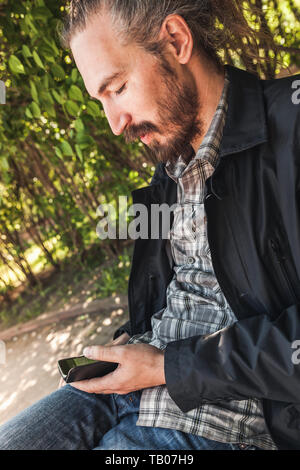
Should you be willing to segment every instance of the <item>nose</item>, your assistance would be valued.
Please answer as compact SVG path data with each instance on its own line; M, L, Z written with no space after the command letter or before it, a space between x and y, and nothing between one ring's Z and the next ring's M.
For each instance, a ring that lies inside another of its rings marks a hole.
M104 106L104 111L105 113L111 129L114 134L118 136L122 134L127 126L131 121L131 117L130 114L124 111L119 108L117 109L111 106Z

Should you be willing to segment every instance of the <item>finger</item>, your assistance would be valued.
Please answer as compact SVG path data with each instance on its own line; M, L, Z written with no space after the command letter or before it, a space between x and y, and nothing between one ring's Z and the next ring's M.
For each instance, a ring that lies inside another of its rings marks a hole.
M106 376L101 378L97 378L70 383L71 386L79 390L89 393L103 394L114 393L114 389L116 388L116 381L111 377L114 373L109 374Z
M127 333L123 333L122 335L115 339L112 343L112 344L121 345L125 345L128 341L130 337L129 336Z
M105 347L110 346L120 345L124 345L127 344L130 337L127 333L123 333L123 334L119 336L119 337L114 340L112 340L105 344Z
M109 343L105 344L105 347L112 346L122 345L123 344L120 340L116 339L117 340L110 341Z
M91 346L84 349L83 352L84 356L91 359L108 362L115 362L120 363L122 359L122 356L124 352L124 346Z
M65 382L61 376L60 381L58 387L58 389L62 388L66 383Z

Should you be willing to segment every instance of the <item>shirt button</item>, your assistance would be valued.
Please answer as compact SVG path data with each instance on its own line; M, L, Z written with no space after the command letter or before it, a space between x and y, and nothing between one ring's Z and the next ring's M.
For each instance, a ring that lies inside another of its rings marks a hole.
M191 257L188 257L187 262L189 264L194 264L195 262L195 258Z

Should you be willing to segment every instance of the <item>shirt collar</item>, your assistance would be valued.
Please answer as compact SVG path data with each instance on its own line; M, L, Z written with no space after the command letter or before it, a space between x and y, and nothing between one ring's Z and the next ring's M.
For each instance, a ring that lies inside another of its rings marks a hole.
M187 149L187 153L191 148L194 155L191 161L187 164L181 154L175 163L167 162L165 168L168 175L177 182L177 179L187 173L195 164L198 160L203 159L207 160L214 168L217 163L222 135L225 123L225 119L228 106L227 100L229 87L228 73L225 70L225 81L222 94L215 113L209 128L196 154L194 152L191 146Z

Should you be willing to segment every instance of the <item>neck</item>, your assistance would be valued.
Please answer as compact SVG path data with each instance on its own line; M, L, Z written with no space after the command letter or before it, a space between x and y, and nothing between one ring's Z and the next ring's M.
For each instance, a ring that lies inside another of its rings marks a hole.
M191 144L196 154L210 126L221 98L225 82L225 69L218 71L205 62L205 63L196 60L192 67L192 71L194 76L199 96L200 109L199 111L198 118L202 125L202 131L201 135L196 137L191 143Z

